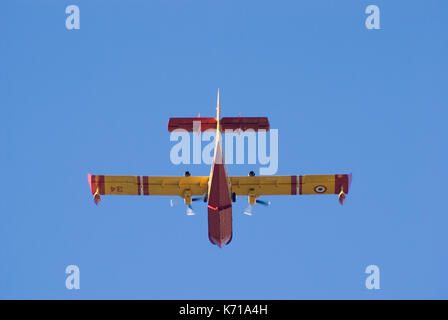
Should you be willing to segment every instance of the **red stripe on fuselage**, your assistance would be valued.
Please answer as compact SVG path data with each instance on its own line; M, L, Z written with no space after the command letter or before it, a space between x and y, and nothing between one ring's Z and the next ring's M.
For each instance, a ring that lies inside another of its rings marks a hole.
M299 179L299 195L303 194L302 193L302 177L300 174Z

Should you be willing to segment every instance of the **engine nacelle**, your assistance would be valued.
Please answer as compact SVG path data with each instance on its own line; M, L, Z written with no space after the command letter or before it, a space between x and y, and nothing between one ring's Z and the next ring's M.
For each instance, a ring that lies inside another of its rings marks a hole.
M190 190L185 190L184 193L183 197L184 199L184 203L187 205L191 205L192 201L192 195Z
M249 205L254 205L256 203L256 199L257 197L255 193L255 190L254 189L250 189L248 195L248 199Z

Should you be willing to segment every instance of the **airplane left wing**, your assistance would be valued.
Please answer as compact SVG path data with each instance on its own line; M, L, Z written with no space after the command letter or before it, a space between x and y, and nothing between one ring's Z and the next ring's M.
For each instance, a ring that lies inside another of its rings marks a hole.
M88 174L88 180L91 191L94 196L95 203L99 203L100 199L100 195L166 195L179 196L185 199L186 203L191 203L191 196L200 195L204 195L208 189L208 176L201 177L195 176L132 176L110 175L92 175Z
M310 195L333 194L340 194L339 200L342 204L345 200L345 196L349 191L351 180L351 174L337 174L335 175L303 175L281 176L250 176L230 177L232 191L237 195L242 195L249 196L249 202L254 204L256 198L263 195Z

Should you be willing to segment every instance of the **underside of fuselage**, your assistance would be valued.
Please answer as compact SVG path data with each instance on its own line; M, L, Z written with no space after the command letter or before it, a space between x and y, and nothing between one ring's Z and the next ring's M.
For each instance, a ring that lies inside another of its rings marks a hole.
M232 204L228 177L227 176L227 171L225 166L221 142L221 136L219 130L217 133L214 160L211 171L208 200L208 228L209 240L220 247L229 244L232 239Z
M215 164L213 170L208 203L208 220L209 238L212 243L221 247L231 242L232 235L232 203L230 197L230 193L228 188L227 179L223 165L224 164Z

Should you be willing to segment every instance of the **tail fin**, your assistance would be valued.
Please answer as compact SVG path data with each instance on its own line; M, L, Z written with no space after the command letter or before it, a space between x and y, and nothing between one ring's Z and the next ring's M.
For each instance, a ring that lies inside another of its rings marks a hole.
M217 124L216 128L218 132L221 130L220 125L220 110L221 108L220 103L220 98L219 89L218 87L217 102L217 114L216 118Z

